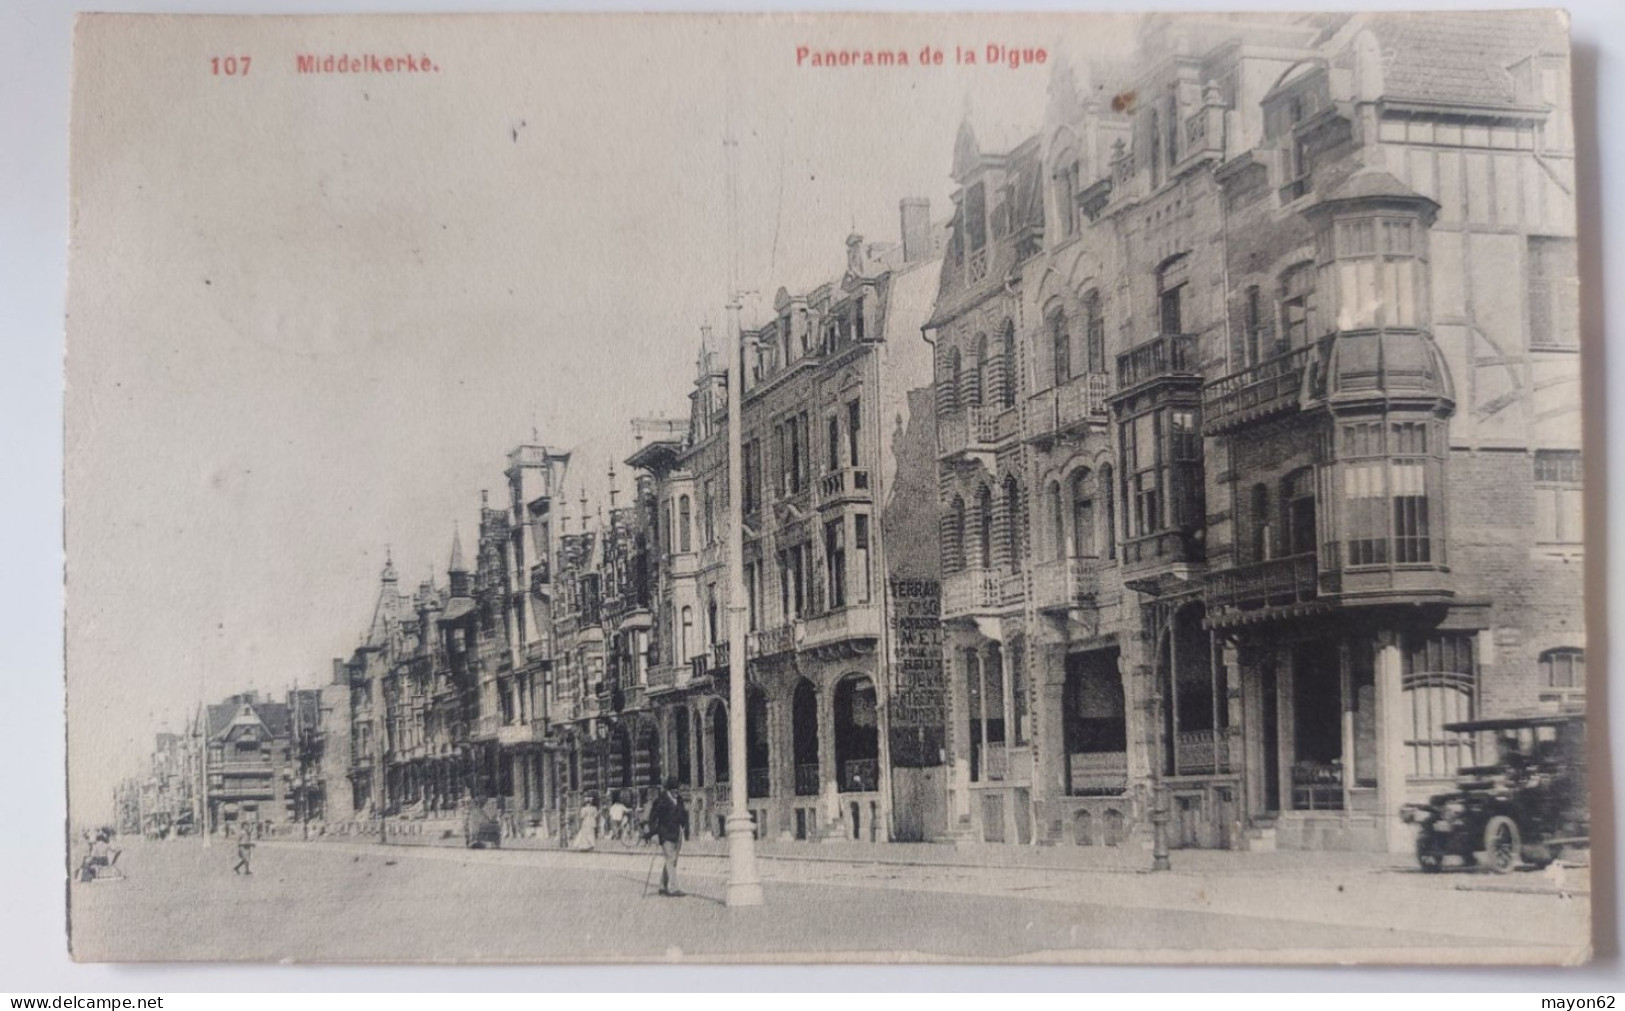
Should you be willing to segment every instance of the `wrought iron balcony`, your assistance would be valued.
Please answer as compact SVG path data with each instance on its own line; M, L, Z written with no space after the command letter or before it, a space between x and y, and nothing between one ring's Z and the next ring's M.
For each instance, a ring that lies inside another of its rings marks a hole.
M1033 567L1033 587L1034 603L1041 611L1066 611L1098 596L1100 561L1098 557L1075 556L1036 563Z
M730 668L731 643L727 641L721 641L713 644L710 653L710 668L713 673L724 673Z
M1109 752L1082 752L1069 754L1069 794L1075 796L1110 795L1122 794L1127 788L1128 776L1127 753L1122 751Z
M1144 342L1117 356L1117 386L1120 395L1145 384L1162 379L1200 376L1198 337L1192 334L1163 334Z
M1312 552L1217 570L1207 574L1207 606L1214 611L1289 606L1314 600L1318 593L1318 569L1316 557Z
M1113 392L1111 377L1104 373L1090 373L1073 378L1057 387L1035 393L1028 402L1029 436L1033 441L1046 441L1057 435L1084 430L1092 423L1103 425L1108 419L1108 401Z
M1219 434L1258 420L1299 409L1305 375L1310 363L1311 348L1307 346L1293 350L1217 380L1203 390L1203 408L1204 424L1209 434Z

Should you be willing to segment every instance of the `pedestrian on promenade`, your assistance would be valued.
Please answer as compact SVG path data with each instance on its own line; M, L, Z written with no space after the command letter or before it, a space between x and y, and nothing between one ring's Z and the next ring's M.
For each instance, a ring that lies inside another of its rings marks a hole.
M592 851L595 847L599 825L599 810L595 795L589 794L584 801L579 814L579 827L572 848L578 851Z
M688 814L681 798L677 792L679 784L677 777L669 776L665 781L663 790L655 797L651 805L647 834L658 838L664 857L660 895L679 896L684 894L678 887L677 870L683 836L687 828Z
M252 875L251 860L255 844L252 831L246 826L237 833L237 844L236 848L237 860L234 866L234 874L245 875Z

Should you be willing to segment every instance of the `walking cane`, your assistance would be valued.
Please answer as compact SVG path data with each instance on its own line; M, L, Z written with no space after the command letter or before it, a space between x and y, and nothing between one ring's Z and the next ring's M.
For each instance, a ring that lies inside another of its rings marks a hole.
M657 850L651 855L651 860L645 880L643 884L643 889L640 895L640 900L646 898L652 878L653 870L661 855L661 851Z

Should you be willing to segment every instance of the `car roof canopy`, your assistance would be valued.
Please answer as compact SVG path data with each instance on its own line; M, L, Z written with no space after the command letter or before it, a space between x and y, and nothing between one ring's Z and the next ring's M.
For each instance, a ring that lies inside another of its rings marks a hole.
M1564 726L1585 721L1582 715L1545 715L1541 716L1509 717L1474 720L1445 724L1442 729L1452 732L1492 731Z

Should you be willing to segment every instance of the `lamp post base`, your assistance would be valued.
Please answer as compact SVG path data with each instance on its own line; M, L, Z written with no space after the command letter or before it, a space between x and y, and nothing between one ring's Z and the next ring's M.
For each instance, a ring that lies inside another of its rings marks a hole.
M755 856L754 821L747 812L737 812L728 816L726 824L729 860L725 903L729 907L761 906L764 900L762 886L757 873Z

